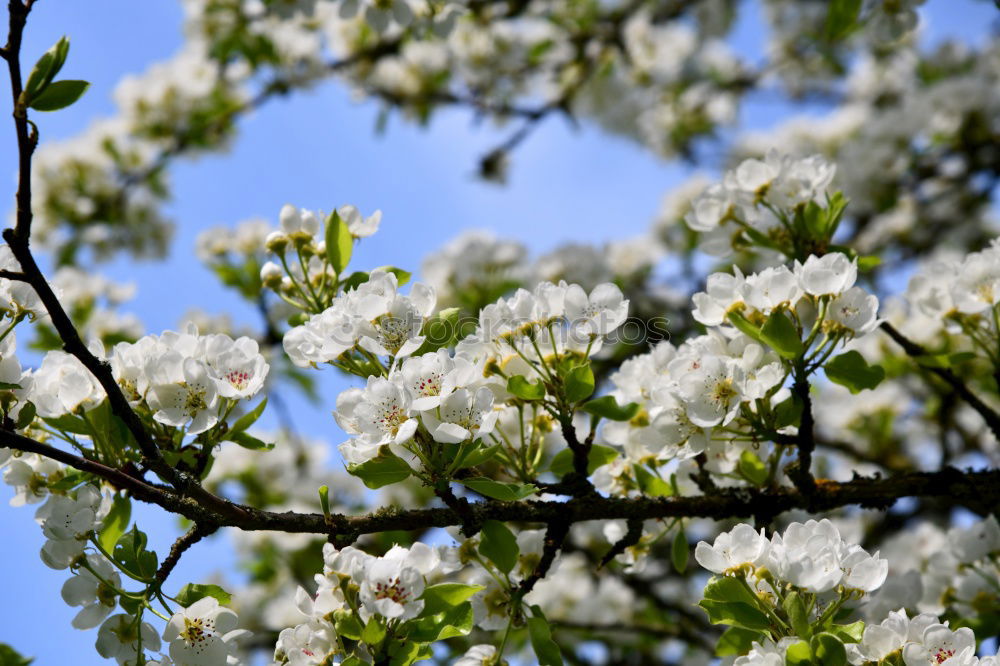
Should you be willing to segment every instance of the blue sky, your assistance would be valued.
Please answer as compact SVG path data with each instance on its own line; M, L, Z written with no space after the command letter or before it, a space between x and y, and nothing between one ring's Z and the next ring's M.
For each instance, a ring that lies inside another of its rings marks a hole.
M389 264L417 270L421 258L461 231L475 226L526 242L537 253L567 240L596 242L643 233L657 211L663 192L686 175L688 168L662 161L631 143L586 127L575 131L559 118L549 119L514 155L508 184L504 187L481 183L474 176L478 158L507 134L485 123L477 125L465 110L447 110L437 115L429 128L418 128L394 117L384 135L375 136L376 104L352 102L348 92L336 83L272 102L240 122L240 135L228 153L177 163L171 172L174 197L167 210L178 225L170 260L139 265L120 260L107 267L109 276L138 283L138 297L125 307L137 313L152 333L173 327L189 307L231 312L237 320L253 323L253 313L214 281L193 257L194 239L202 228L258 216L273 220L286 201L314 209L352 203L364 210L383 209L383 230L357 248L353 264L358 268ZM180 44L181 8L171 0L89 0L85 2L44 0L32 12L23 50L26 67L65 32L73 39L64 77L90 79L93 87L72 110L39 116L42 141L72 136L96 118L113 113L112 91L118 80L172 54ZM28 509L3 509L11 491L0 486L0 570L6 574L5 603L0 609L0 639L37 658L37 664L64 663L69 654L79 666L107 663L92 652L96 632L78 632L69 626L75 611L62 604L58 592L67 574L46 569L36 555L43 541ZM998 13L990 1L931 0L925 7L930 41L951 34L979 42ZM174 575L178 586L232 559L223 539L216 538L193 549ZM301 411L302 430L340 442L329 412L340 380L327 372L328 404ZM0 174L6 174L0 196L13 200L15 165L13 129L0 126ZM788 112L787 107L762 101L744 110L744 126L767 126ZM171 519L146 511L139 514L143 528L162 535L154 545L161 554L167 551L175 526ZM755 7L739 27L737 43L748 52L758 52L760 33Z

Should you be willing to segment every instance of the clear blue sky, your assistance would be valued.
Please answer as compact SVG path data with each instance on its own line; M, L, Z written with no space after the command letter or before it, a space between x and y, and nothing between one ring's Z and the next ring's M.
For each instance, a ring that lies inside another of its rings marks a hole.
M636 146L586 127L576 132L559 119L548 120L514 155L509 184L503 187L480 183L473 175L478 158L505 135L486 124L477 127L466 111L444 111L424 130L394 119L383 137L373 134L377 105L352 103L345 89L332 82L308 93L272 102L240 124L241 134L230 153L177 164L170 173L175 197L167 212L179 223L170 260L137 266L123 260L110 265L108 275L139 284L138 298L125 307L137 313L152 333L173 327L189 307L232 312L237 320L253 322L253 314L217 284L193 257L194 238L202 228L258 216L273 219L286 201L314 209L354 202L364 211L383 209L383 230L356 249L354 263L359 268L390 264L416 270L421 258L464 229L478 227L526 242L534 251L545 251L566 240L597 242L641 233L653 219L664 191L685 176L685 167L663 162ZM31 12L23 58L30 63L65 32L73 43L65 77L91 80L91 90L69 111L39 117L42 141L72 136L96 118L113 113L112 90L123 74L142 72L149 64L170 57L180 44L181 9L174 1L44 0ZM97 632L78 632L69 626L75 611L62 604L58 591L68 574L46 569L36 555L43 541L29 509L6 509L11 492L0 484L0 569L5 575L4 604L0 605L0 639L37 658L37 664L105 664L92 649ZM953 34L979 41L998 14L991 1L930 0L923 12L929 19L928 39ZM232 559L223 539L196 545L174 575L180 585ZM329 405L301 411L302 429L339 443L338 432L329 415L339 380L328 373ZM0 123L0 174L7 174L0 196L13 200L15 166L13 129ZM139 519L150 534L162 533L155 549L164 554L173 536L174 523L148 511ZM770 103L746 108L745 126L767 126L788 110ZM739 28L740 48L757 51L760 32L755 8ZM0 118L8 118L9 102L4 103Z

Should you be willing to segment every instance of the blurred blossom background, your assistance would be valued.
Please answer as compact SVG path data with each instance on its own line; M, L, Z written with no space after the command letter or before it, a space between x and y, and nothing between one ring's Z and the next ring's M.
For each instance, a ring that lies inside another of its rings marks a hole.
M421 274L422 261L464 230L483 229L523 244L533 258L541 256L568 242L599 246L611 240L636 239L638 248L649 246L665 193L688 179L696 167L684 159L666 159L630 140L610 133L585 118L576 125L557 115L546 119L512 155L505 185L487 182L476 175L480 158L508 136L512 127L500 127L461 108L442 108L425 128L394 115L378 130L379 105L371 100L358 102L349 87L333 79L271 100L239 121L239 133L226 151L177 160L168 170L173 192L164 212L177 225L165 259L141 261L118 257L101 267L107 278L135 285L135 294L120 310L137 316L148 333L177 328L195 308L211 315L229 315L235 330L260 328L259 313L216 279L195 255L197 235L211 227L260 217L273 226L283 203L321 210L352 203L366 214L382 209L381 231L357 245L351 265L359 269L390 264ZM175 1L41 0L32 11L23 48L23 62L31 63L64 33L71 38L71 54L63 76L90 80L91 90L67 112L36 115L43 143L77 136L95 120L115 114L113 92L120 81L172 56L182 45L183 8ZM76 610L57 602L66 574L38 565L42 536L24 511L0 510L0 570L5 573L4 603L0 608L0 638L36 658L38 664L70 663L81 666L106 663L93 651L94 633L69 629ZM931 46L951 37L970 45L982 44L997 26L994 3L971 0L932 0L919 7L921 44ZM743 131L775 127L794 114L825 114L833 102L808 96L794 105L765 87L746 96L735 128L719 130L722 143ZM319 394L328 399L313 404L292 391L285 392L299 432L329 443L332 465L338 465L335 447L344 438L331 417L332 399L350 380L328 368L320 374ZM195 546L173 576L178 580L198 580L235 562L232 542L219 534ZM763 6L745 1L727 42L735 52L752 63L765 56ZM181 528L165 514L141 509L137 517L162 555ZM13 126L0 129L0 165L8 211L12 208L16 167ZM715 179L724 167L722 153L706 147L698 168ZM579 249L568 256L583 271L592 258ZM274 410L268 411L263 427L278 427ZM655 270L668 277L674 267L667 262ZM6 502L13 492L0 484L0 501Z

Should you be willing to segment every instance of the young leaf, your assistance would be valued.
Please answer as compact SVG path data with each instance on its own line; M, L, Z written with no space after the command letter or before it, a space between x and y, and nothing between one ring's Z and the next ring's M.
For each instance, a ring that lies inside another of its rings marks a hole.
M44 54L39 58L28 77L24 87L25 99L29 102L39 94L44 88L48 86L61 69L67 57L69 48L69 39L64 35Z
M379 621L376 616L370 617L361 634L361 640L370 645L376 645L382 641L386 635L386 629Z
M531 383L523 375L515 375L508 378L507 389L511 394L520 399L529 401L540 400L545 396L545 389L541 382Z
M479 548L479 553L491 561L504 573L508 573L517 565L519 550L516 538L503 522L488 520L482 524L482 536Z
M865 389L873 389L884 379L885 373L884 369L878 365L870 366L860 353L852 350L835 357L824 365L827 378L835 383L840 384L848 388L853 395Z
M753 324L738 312L733 311L726 314L727 320L735 327L746 335L759 342L763 342L760 328Z
M674 494L672 486L657 475L653 473L640 464L635 464L633 467L640 490L646 495L653 497L667 497Z
M377 489L381 487L402 481L409 477L412 471L409 465L402 459L392 454L380 454L379 456L363 463L348 466L348 472L357 477L370 489Z
M811 666L814 664L811 651L809 644L804 641L800 641L789 646L786 652L786 666Z
M640 407L638 403L631 402L621 406L613 396L606 395L589 401L582 406L583 411L588 413L615 421L629 421L639 413Z
M246 431L249 428L259 419L267 405L267 397L265 397L254 409L240 417L229 430L229 434Z
M760 642L764 636L761 632L749 630L737 627L729 627L720 637L715 650L715 655L720 657L745 655L751 649L753 641Z
M155 552L146 550L147 536L134 525L131 530L122 535L117 542L112 553L114 561L127 571L136 577L142 579L152 580L157 569L158 559Z
M813 655L813 663L822 666L846 666L847 662L846 650L843 643L835 636L826 632L818 634L811 639L810 644L811 651Z
M765 465L756 454L749 450L744 450L739 459L738 467L740 474L754 485L761 486L767 481L768 473L767 469Z
M707 613L712 624L725 624L755 631L767 631L770 626L770 621L766 615L756 607L740 601L720 601L708 599L703 599L699 604Z
M862 0L830 0L827 11L826 30L826 36L829 41L840 41L850 33L856 25L862 5Z
M33 663L34 659L24 657L10 646L4 643L0 643L0 665L7 666L29 666Z
M38 96L32 99L29 106L38 111L48 112L63 109L75 103L85 92L89 86L89 82L80 80L63 80L54 82L46 86Z
M769 317L760 330L760 338L775 350L782 357L788 359L794 359L803 352L803 344L799 334L791 320L782 311L775 311Z
M679 528L676 533L672 542L671 555L672 563L676 571L683 574L686 570L688 562L690 549L686 535L683 528Z
M438 614L418 618L409 623L411 627L407 637L411 641L427 643L454 637L467 635L471 632L473 623L473 611L470 603L466 601Z
M325 242L327 260L338 276L342 273L349 263L353 249L353 238L346 224L340 217L335 209L328 217L326 223Z
M99 542L106 552L111 552L129 524L131 515L131 500L121 495L115 495L112 501L111 508L103 521L101 530L98 537Z
M244 448L251 450L270 450L274 448L275 444L265 442L244 432L239 431L235 432L227 433L226 440L234 442Z
M804 599L798 592L792 591L784 598L783 607L788 618L792 629L795 635L807 639L811 637L812 631Z
M495 481L484 477L475 477L473 478L459 480L463 485L482 495L493 499L510 502L523 499L537 492L537 487L531 484L504 483Z
M231 595L218 585L210 584L201 584L187 583L176 596L177 602L182 606L187 607L199 600L206 597L212 597L219 601L220 604L225 605L231 603Z
M538 659L539 666L562 666L563 662L560 650L551 637L551 632L548 623L537 606L532 606L535 617L526 618L530 641Z
M595 387L595 379L589 363L574 367L566 374L565 381L565 392L566 398L569 402L574 403L584 400L592 395Z
M471 585L456 583L443 583L426 587L420 598L426 603L420 615L435 615L446 611L467 601L484 587L480 585Z
M597 468L607 464L619 456L619 452L615 449L601 444L593 444L588 455L588 474L592 474ZM552 473L560 478L573 471L573 453L569 448L559 451L554 457L549 468Z

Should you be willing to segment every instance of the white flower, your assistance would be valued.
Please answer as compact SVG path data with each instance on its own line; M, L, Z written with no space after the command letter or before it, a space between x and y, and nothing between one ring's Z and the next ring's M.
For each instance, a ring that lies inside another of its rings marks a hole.
M835 298L830 304L828 309L831 319L850 331L856 337L869 333L877 326L877 320L878 298L874 295L870 294L860 287L855 286L848 289Z
M412 437L418 425L417 420L409 415L411 400L405 389L389 379L374 376L369 379L366 387L351 411L346 414L340 411L342 405L338 404L338 411L346 419L353 420L359 432L375 439L381 444L402 444ZM345 403L343 409L350 409Z
M65 582L61 591L62 598L69 606L83 606L82 610L73 618L72 625L78 629L90 629L98 626L117 604L117 595L113 589L122 587L120 577L113 565L101 555L93 553L87 555L86 561L91 569L79 568L74 576ZM99 579L90 569L99 574Z
M380 615L388 619L398 618L402 621L415 617L423 608L424 602L418 598L423 594L425 583L424 576L435 570L441 563L437 550L418 542L408 549L396 545L383 556L368 561L360 587L359 597L367 613Z
M1000 550L1000 527L995 516L991 515L985 519L967 528L956 527L949 530L948 537L952 551L961 563L972 563Z
M769 544L761 529L759 533L750 526L744 523L738 525L730 531L719 534L712 545L703 541L698 543L695 550L695 558L701 566L714 573L721 574L729 570L746 564L759 565L768 549Z
M339 663L334 658L339 649L334 627L329 622L314 620L281 631L275 647L274 658L277 663L286 663L292 666L334 666Z
M483 387L474 392L464 388L458 389L444 398L438 408L423 412L422 419L425 426L435 441L446 443L457 443L485 436L492 432L499 413L493 410L493 393L487 388Z
M61 351L48 351L39 368L32 376L32 385L29 398L36 406L38 414L44 417L55 417L75 413L78 409L89 410L100 404L106 395L103 389L90 372L76 357Z
M249 634L246 630L236 629L238 618L236 613L230 609L220 606L218 601L212 597L203 597L180 612L175 613L168 622L163 634L163 639L169 643L170 656L181 666L224 666L229 656L235 653L236 648L235 641Z
M283 338L283 348L294 364L300 367L309 367L315 364L333 361L355 346L362 321L356 314L352 314L335 305L321 313L313 316L304 324L293 328L286 332Z
M346 205L337 209L339 217L344 221L353 237L358 238L368 237L376 233L379 227L382 215L381 210L377 210L369 217L363 218L359 210L354 205Z
M736 204L733 194L721 184L712 184L692 201L691 209L685 216L684 220L692 230L703 232L712 231L734 216Z
M53 495L36 513L36 520L41 524L43 532L48 539L59 540L72 540L85 539L90 532L94 530L101 498L100 492L93 485L85 485L77 490L75 498L64 495Z
M235 340L224 334L215 334L203 338L203 353L206 361L213 374L220 396L235 399L245 399L253 397L262 387L270 367L259 352L258 342L248 337L241 337Z
M975 314L1000 303L1000 248L993 246L985 251L968 255L959 268L951 290L951 296L955 306L962 313Z
M802 288L806 293L817 296L842 294L855 284L857 276L857 265L856 261L849 259L844 253L835 252L819 257L811 254L803 265L796 260L794 271L798 278Z
M726 319L726 314L736 306L744 302L745 284L746 280L739 268L734 266L734 276L726 273L714 273L707 278L705 292L699 292L693 295L692 300L695 306L692 315L699 322L707 326L720 326Z
M175 352L167 354L157 359L155 367L146 367L150 377L151 389L147 397L148 403L154 411L153 418L159 422L176 427L187 427L188 434L197 434L214 426L218 421L217 398L217 385L211 376L205 364L190 357L186 358Z
M48 494L48 477L61 471L61 465L52 459L35 454L27 454L9 460L4 472L3 481L15 488L15 493L10 502L11 506L21 506L42 501Z
M469 384L474 378L475 368L465 359L454 360L445 348L434 352L406 359L399 370L397 379L409 392L412 397L411 408L416 411L432 409L441 404L441 400L452 392L457 386Z
M496 646L489 644L481 644L470 647L462 657L453 662L453 666L492 666L494 663L494 658L496 654Z
M706 427L729 423L736 415L741 403L740 387L743 383L744 371L736 361L716 356L708 356L703 358L697 367L679 377L678 381L679 395L684 402L689 419L696 425Z
M627 318L629 301L623 297L621 290L613 283L604 283L596 286L588 296L580 286L575 284L567 286L564 297L565 314L573 331L582 335L603 336L618 328Z
M144 650L156 651L160 649L161 641L153 626L148 623L143 622L137 627L132 616L125 614L116 614L104 621L99 630L96 645L97 652L103 657L115 659L120 665L131 664L135 663L141 637L141 645Z
M311 211L297 208L290 204L285 204L279 214L279 221L283 232L291 238L300 236L306 239L311 239L319 233L320 223L316 215Z
M787 637L782 639L776 644L767 638L761 643L754 642L747 655L739 657L733 662L733 666L785 666L785 655L789 646L799 641L797 637Z
M975 651L976 641L972 630L967 627L963 627L953 631L945 624L935 623L925 628L917 640L903 645L903 659L906 666L935 666L948 663L950 659L968 649Z

